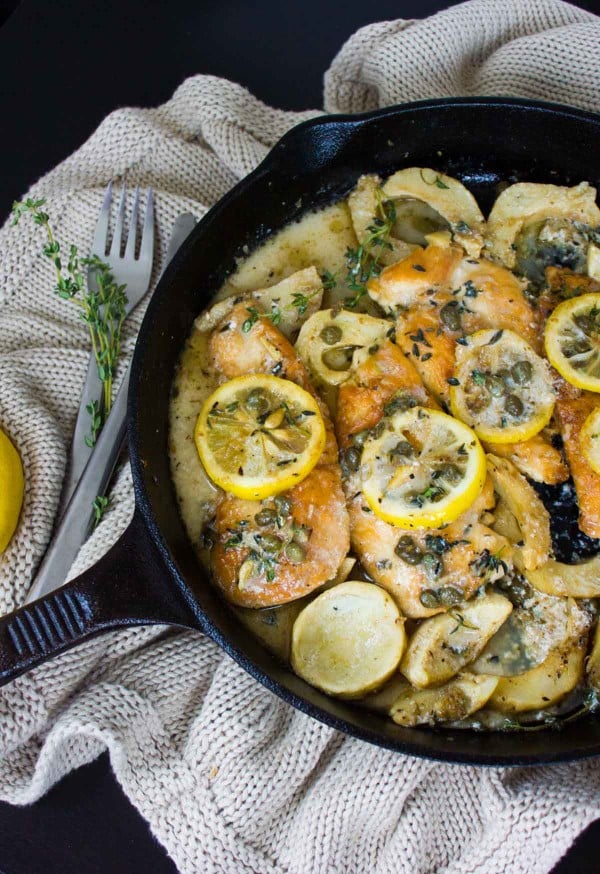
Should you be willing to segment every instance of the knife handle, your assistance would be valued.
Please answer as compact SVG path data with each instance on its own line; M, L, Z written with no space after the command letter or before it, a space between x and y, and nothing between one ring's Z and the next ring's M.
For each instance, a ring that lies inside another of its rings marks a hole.
M91 435L91 418L87 408L92 403L97 403L99 412L103 414L103 385L98 375L98 366L93 352L89 358L87 372L70 449L70 455L67 467L67 472L63 487L58 514L59 520L63 516L92 453L94 448L87 445L85 438Z

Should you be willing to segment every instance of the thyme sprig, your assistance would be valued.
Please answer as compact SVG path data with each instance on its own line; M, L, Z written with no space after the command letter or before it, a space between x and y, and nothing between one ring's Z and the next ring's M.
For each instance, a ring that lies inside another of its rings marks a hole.
M91 418L91 434L85 438L87 446L93 446L104 421L112 406L113 380L121 343L121 334L127 300L125 293L125 285L117 285L108 265L96 256L80 258L76 245L69 246L66 266L61 255L61 246L54 236L49 215L43 208L47 202L44 198L29 198L24 201L14 203L12 209L13 219L11 224L16 225L24 214L30 214L35 224L45 229L47 241L42 250L44 255L52 261L56 276L55 293L62 299L70 301L78 308L82 319L87 325L94 355L103 389L103 412L98 402L88 405L87 410ZM95 279L96 288L92 290L93 282L86 287L84 273L87 267Z
M378 202L377 206L378 214L374 217L373 222L367 229L367 233L356 249L348 248L346 255L347 270L346 281L348 288L355 293L344 301L344 307L348 309L355 309L367 292L367 284L370 279L378 276L381 271L381 260L384 250L393 248L390 240L391 234L396 218L396 211L393 201L383 200L378 191Z

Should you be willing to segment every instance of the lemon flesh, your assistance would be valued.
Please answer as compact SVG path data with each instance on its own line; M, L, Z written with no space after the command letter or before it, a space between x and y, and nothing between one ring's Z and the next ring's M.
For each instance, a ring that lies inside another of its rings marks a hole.
M24 487L23 469L20 457L16 449L6 434L0 429L0 554L4 552L13 536L17 526L23 501Z
M490 443L509 444L528 440L544 428L551 418L555 402L555 397L550 370L546 362L536 354L529 344L513 331L488 329L475 332L466 338L466 345L457 346L455 367L450 394L450 406L454 415L474 429L480 438Z
M307 476L317 463L324 449L326 436L324 422L315 398L293 382L269 375L260 374L238 377L223 384L206 400L196 422L195 441L200 458L208 476L224 490L244 499L259 500L292 488Z
M461 422L444 413L424 407L415 408L392 415L381 432L367 438L364 444L360 470L363 494L368 505L376 515L395 526L408 529L439 527L458 518L479 496L486 478L486 465L484 452L474 432Z
M544 339L547 357L556 370L570 383L580 388L594 392L600 392L600 293L588 293L565 301L557 306L547 320Z

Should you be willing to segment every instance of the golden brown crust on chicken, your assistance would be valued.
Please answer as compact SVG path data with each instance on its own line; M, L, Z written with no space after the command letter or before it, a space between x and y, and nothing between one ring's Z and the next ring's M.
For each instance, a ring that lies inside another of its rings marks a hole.
M567 458L576 489L579 508L579 526L584 533L595 538L600 537L600 476L590 466L582 452L579 439L583 424L588 415L600 405L600 395L589 392L582 392L580 397L559 397L556 406L556 413L560 428Z

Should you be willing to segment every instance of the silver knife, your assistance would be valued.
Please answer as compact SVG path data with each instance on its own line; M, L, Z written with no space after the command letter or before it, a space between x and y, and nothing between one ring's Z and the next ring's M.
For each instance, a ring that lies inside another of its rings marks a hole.
M93 517L93 503L97 496L104 496L125 440L127 428L126 420L128 387L130 372L129 366L110 413L100 433L91 456L55 531L25 602L29 603L58 588L63 585L80 548L89 535ZM168 248L165 268L172 259L195 225L195 217L189 213L183 213L175 220Z

